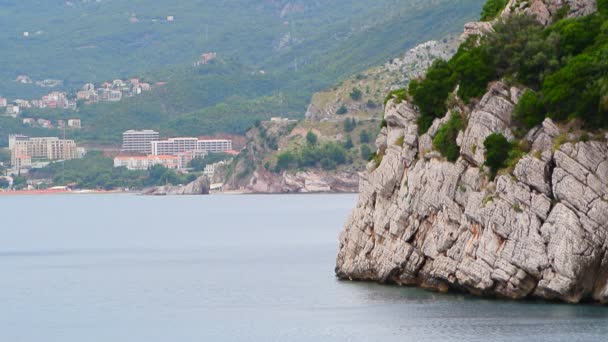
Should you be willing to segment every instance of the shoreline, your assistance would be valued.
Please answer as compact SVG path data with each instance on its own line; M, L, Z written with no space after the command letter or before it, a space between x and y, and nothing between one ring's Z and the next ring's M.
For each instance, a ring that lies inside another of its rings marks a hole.
M121 194L144 195L144 191L133 191L111 190L108 191L104 190L16 190L12 191L0 191L0 197L19 196L41 196L64 195L104 195ZM359 194L357 192L315 192L305 193L297 192L275 193L261 193L245 191L237 191L213 192L213 191L208 195L198 195L201 196L223 196L246 195L327 195Z

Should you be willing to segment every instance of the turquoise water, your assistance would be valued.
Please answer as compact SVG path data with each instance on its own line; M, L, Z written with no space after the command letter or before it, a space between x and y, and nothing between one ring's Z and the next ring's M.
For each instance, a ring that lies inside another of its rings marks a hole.
M0 197L0 341L59 341L66 342L99 341L497 341L606 341L608 332L608 308L527 302L492 301L460 295L442 295L409 288L401 288L337 281L333 274L338 232L357 198L352 195L166 197L146 197L126 195Z

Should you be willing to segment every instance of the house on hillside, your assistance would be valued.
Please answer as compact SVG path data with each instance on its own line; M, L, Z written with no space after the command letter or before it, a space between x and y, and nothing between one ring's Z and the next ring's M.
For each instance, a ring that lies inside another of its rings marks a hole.
M32 118L24 118L22 121L23 124L25 125L34 126L36 124L36 120Z
M46 104L41 100L32 100L31 103L34 108L40 108L38 109L46 108Z
M0 108L3 108L7 106L8 104L8 100L5 98L0 97Z
M81 127L81 120L77 118L73 118L75 119L69 119L68 122L68 127L75 129L80 129Z
M120 79L115 79L114 81L113 79L112 86L114 88L122 88L126 85L124 81Z
M16 99L15 101L14 99L14 104L15 104L21 108L23 109L30 108L31 108L31 105L29 101L21 99Z
M10 104L6 106L6 115L15 118L20 114L20 108L18 105L12 104Z
M199 59L195 64L195 66L205 65L209 63L217 58L217 53L215 52L208 52L201 54L201 55Z
M109 93L108 101L115 102L121 101L122 99L123 94L121 90L111 90Z
M43 128L47 128L48 129L53 128L52 122L50 120L42 119L38 119L37 122L38 125Z

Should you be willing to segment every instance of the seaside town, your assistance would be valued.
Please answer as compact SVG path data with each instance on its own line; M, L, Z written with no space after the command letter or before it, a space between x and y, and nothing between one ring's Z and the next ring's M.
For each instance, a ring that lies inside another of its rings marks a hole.
M128 97L133 97L148 92L152 91L153 87L150 83L144 82L139 78L131 78L127 80L117 79L97 85L93 83L87 83L79 90L75 94L71 95L66 92L54 91L47 94L38 99L31 100L17 99L10 100L4 97L0 96L0 112L4 110L5 115L15 118L19 117L24 110L32 108L39 109L54 109L77 110L79 105L88 105L101 102L118 102ZM21 84L34 84L43 88L53 88L63 84L62 80L47 79L40 81L35 81L26 75L19 75L14 81ZM48 120L32 118L23 118L23 124L44 128L64 128L59 121L54 125ZM205 52L200 55L198 60L194 64L195 67L206 65L217 59L217 52ZM158 87L166 86L166 82L156 82L153 86ZM73 128L81 128L79 127L67 126Z
M116 79L110 82L104 82L97 86L92 83L87 83L79 90L74 95L70 95L66 92L53 91L43 96L39 99L30 100L18 99L10 100L0 96L0 111L4 110L5 115L15 118L19 117L24 110L32 108L39 109L55 109L76 110L79 104L87 105L102 102L118 102L127 97L133 97L152 90L152 84L143 82L138 78L132 78L128 80ZM56 127L49 123L36 123L43 119L23 118L23 124L38 125L43 128L51 128ZM19 75L16 80L18 83L28 84L33 82L27 75ZM157 81L156 86L163 86L165 83ZM55 126L61 128L60 124L58 121Z
M210 154L221 153L227 156L224 160L206 164L202 174L210 178L214 176L217 168L226 164L231 157L238 154L233 148L233 141L229 139L206 139L194 137L179 137L160 139L160 133L152 130L130 130L123 133L123 141L120 151L104 151L105 155L113 155L113 167L131 170L148 170L158 165L181 174L187 174L191 171L190 164L195 158L204 159ZM44 168L53 163L84 158L87 153L85 148L77 145L74 140L64 139L57 137L31 137L17 134L9 135L10 166L4 165L6 170L4 175L0 175L0 179L8 183L11 189L15 177L20 177L26 175L34 170ZM35 190L39 184L52 184L52 180L28 180L25 190ZM50 191L59 190L65 190L75 184L68 184L55 187L49 187Z

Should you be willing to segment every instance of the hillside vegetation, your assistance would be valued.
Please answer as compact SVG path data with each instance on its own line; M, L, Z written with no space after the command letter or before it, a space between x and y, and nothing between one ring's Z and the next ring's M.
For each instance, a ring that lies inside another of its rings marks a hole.
M589 129L606 127L608 123L607 91L608 87L608 24L605 1L600 3L601 12L581 18L564 18L545 28L531 17L514 15L500 21L494 25L494 31L482 37L473 36L461 46L455 56L448 61L436 61L423 79L410 83L406 96L422 111L419 126L422 133L427 131L434 119L444 116L450 102L449 96L458 84L457 98L465 104L475 101L484 94L489 81L502 79L528 88L516 110L518 123L524 130L540 124L546 116L559 122L578 119Z
M85 128L75 137L80 140L95 143L118 142L122 130L133 128L159 129L168 134L206 134L218 132L242 133L257 120L276 115L302 117L312 94L373 65L377 65L418 42L440 37L455 30L478 13L482 0L434 1L411 0L405 1L383 0L371 2L367 0L297 1L252 1L236 0L219 2L195 1L172 3L157 0L78 2L40 6L37 1L28 0L4 6L0 11L0 40L11 46L11 53L0 56L0 95L25 97L41 95L42 89L13 82L17 74L26 74L35 79L54 78L64 80L64 89L73 89L86 82L141 75L149 82L164 81L168 85L154 89L152 94L124 100L119 104L104 104L82 107L78 113L51 112L24 113L31 116L82 117ZM219 57L215 63L195 68L192 63L205 51L216 51ZM15 127L16 123L2 118L0 138L7 134L6 127ZM174 22L165 21L168 15L174 16ZM28 38L22 35L25 31L31 32Z

